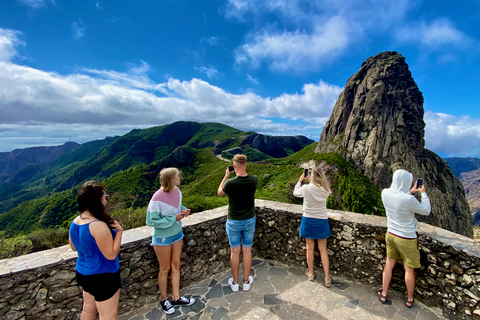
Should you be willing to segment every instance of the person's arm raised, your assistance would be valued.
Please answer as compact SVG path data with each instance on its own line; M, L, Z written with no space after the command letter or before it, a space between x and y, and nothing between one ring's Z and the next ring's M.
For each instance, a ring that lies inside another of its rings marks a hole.
M229 168L227 167L224 178L223 179L218 188L217 192L218 196L224 196L227 194L223 191L223 187L228 179L231 173L229 170Z

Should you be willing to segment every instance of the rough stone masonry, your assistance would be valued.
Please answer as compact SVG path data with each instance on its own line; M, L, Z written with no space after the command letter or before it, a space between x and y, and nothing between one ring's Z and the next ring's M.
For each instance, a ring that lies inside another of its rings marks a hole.
M67 246L0 261L0 318L9 320L24 319L78 319L82 305L81 290L76 286L74 269L76 254ZM446 316L452 319L471 319L480 317L480 244L474 240L436 227L421 223L418 230L422 267L417 270L417 285L415 297L430 306L441 308ZM343 277L374 286L380 286L383 266L385 262L385 250L384 237L386 230L386 218L347 212L328 210L329 220L332 230L332 236L328 241L331 272ZM187 286L229 269L229 247L225 229L227 206L191 215L184 220L184 250L181 264L182 271L181 286ZM262 200L256 200L257 226L252 255L298 266L306 266L305 243L298 233L303 206ZM153 250L149 245L151 238L151 227L143 227L125 231L120 256L121 273L124 286L120 296L119 319L123 319L146 304L158 301L159 297L157 284L158 264ZM403 290L403 267L399 265L395 268L391 286L398 290Z

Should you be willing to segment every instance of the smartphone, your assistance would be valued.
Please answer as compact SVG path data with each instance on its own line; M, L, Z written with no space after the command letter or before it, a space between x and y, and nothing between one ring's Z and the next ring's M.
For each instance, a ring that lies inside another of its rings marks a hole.
M423 180L422 178L418 178L417 181L417 189L420 189L421 188L423 184Z
M304 176L307 177L308 175L308 169L304 169Z
M232 172L234 171L234 166L232 165L228 167L229 171Z

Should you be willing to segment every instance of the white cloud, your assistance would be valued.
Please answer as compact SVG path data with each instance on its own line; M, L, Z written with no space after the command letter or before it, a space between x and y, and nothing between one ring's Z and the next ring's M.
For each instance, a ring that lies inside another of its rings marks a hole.
M18 51L17 51L16 47L21 46L25 46L24 40L21 40L22 33L18 31L9 29L4 29L0 28L0 61L9 61L13 58L18 55Z
M97 11L98 10L103 10L103 8L100 4L98 0L95 5Z
M49 145L61 143L70 139L79 142L101 138L107 135L123 134L134 128L141 128L184 120L204 122L211 121L220 122L240 129L272 134L296 134L308 129L305 134L319 133L330 113L341 88L321 82L314 84L306 84L298 94L284 94L275 98L264 98L253 93L233 94L199 79L184 81L172 78L162 83L156 83L141 73L149 69L147 62L141 61L139 70L132 66L129 73L107 70L83 69L74 74L62 75L8 62L0 62L0 116L0 151L8 151L14 144L18 147L25 146L29 143ZM298 119L306 125L293 125L287 124L291 119ZM270 118L284 118L286 123L275 123Z
M211 65L207 65L209 66L204 66L196 67L195 65L194 69L199 71L205 74L206 74L209 79L223 77L224 74L218 71L218 69Z
M273 1L253 0L229 0L226 6L225 17L246 22L255 21L255 28L247 36L244 43L236 51L235 60L236 66L246 65L252 68L258 68L263 64L267 64L271 70L282 72L294 71L299 72L307 72L316 71L345 54L349 48L363 40L373 33L377 35L387 32L400 21L404 18L407 12L417 2L408 0L390 1L360 0L356 1L336 0L311 1L307 3L300 0L277 0ZM275 22L271 22L272 15L276 17ZM265 21L269 21L268 26Z
M252 75L247 74L247 81L248 81L256 85L259 85L259 83L258 79L251 76Z
M303 32L298 30L293 32L273 33L264 29L262 33L254 33L247 36L247 43L237 50L235 56L236 65L245 63L254 68L258 68L263 61L269 63L271 69L276 71L285 72L292 70L297 72L301 72L306 70L319 69L322 65L331 60L332 56L342 53L349 43L349 32L347 24L342 17L336 16L330 19L324 24L318 25L312 33Z
M56 4L54 0L18 0L16 1L32 9L38 9L47 6L48 2L49 3L55 6Z
M395 34L396 39L401 43L410 43L419 44L429 50L429 51L452 46L459 48L463 48L471 43L472 39L456 28L452 22L444 18L440 18L429 23L425 21L421 21L410 26L399 28Z
M82 21L77 22L73 22L71 25L73 33L73 37L78 40L79 40L85 36L86 28Z
M426 148L436 152L447 154L447 156L453 156L468 157L466 156L477 157L480 155L480 119L473 119L468 116L457 117L452 115L427 111L425 114L425 120L426 124L425 133Z
M128 63L127 62L128 69L128 73L129 73L137 75L144 75L148 73L151 69L151 67L149 64L142 60L140 60L140 64Z

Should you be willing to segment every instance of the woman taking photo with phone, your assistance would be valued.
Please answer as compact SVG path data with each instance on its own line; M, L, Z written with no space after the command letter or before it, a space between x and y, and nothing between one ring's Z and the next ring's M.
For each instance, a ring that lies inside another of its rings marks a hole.
M72 250L78 252L78 258L76 262L76 281L83 289L83 307L80 320L94 320L98 310L100 320L116 319L118 308L121 283L118 254L120 249L123 230L120 224L112 219L105 211L105 207L108 200L108 195L101 184L95 181L88 181L81 186L77 193L77 199L80 215L73 220L70 226L69 241Z
M297 197L303 198L303 213L300 228L300 236L306 239L306 255L308 268L305 273L309 281L313 281L315 277L313 268L314 260L315 239L320 252L321 260L325 275L325 287L331 287L331 281L329 271L329 259L327 251L327 239L331 234L326 207L326 202L328 197L331 193L327 180L321 166L317 166L312 170L312 174L305 176L305 171L301 176L298 182L295 186L293 194ZM302 181L307 178L310 184L301 185Z
M178 187L180 183L180 172L175 168L166 168L161 170L160 175L160 180L161 188L155 193L150 201L147 211L146 224L153 227L152 234L152 245L156 254L159 264L158 283L161 295L161 306L163 311L167 314L171 314L175 312L174 305L191 305L195 302L195 298L187 298L179 295L180 275L180 263L183 244L183 236L181 220L190 214L190 209L186 209L182 204L182 195ZM168 276L170 274L172 289L172 302L168 300L167 288Z

